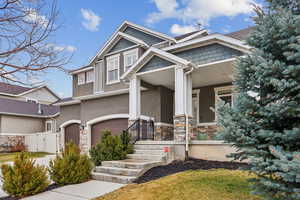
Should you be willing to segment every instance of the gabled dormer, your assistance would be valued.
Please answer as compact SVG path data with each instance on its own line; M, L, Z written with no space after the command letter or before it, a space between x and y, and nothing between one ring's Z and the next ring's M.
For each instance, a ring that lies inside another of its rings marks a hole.
M85 67L72 71L73 79L73 97L78 97L92 95L110 91L120 90L128 88L128 85L120 82L120 78L138 59L148 49L152 46L154 46L158 48L168 46L175 43L175 39L166 35L141 26L125 21L114 33L95 56L91 59L89 64Z

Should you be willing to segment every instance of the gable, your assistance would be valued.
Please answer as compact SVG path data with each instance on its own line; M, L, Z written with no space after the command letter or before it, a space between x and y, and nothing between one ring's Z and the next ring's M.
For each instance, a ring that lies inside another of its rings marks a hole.
M109 51L108 53L115 52L123 49L128 48L132 46L137 45L135 43L130 41L123 38L121 38Z
M52 103L58 100L58 98L53 95L49 90L44 87L42 88L41 88L37 90L30 92L26 94L22 95L22 97L26 97L32 99L39 100L37 101L48 103Z
M158 37L156 37L152 35L146 33L130 27L127 27L123 32L127 34L137 38L144 41L145 42L149 45L151 46L151 45L159 43L164 41L164 40Z
M177 56L192 62L193 63L197 65L199 65L218 61L232 58L243 55L243 53L235 49L219 44L210 44L210 45L199 47L176 53L173 54Z
M144 72L153 70L166 67L173 65L175 64L167 60L161 58L157 56L153 56L138 72Z

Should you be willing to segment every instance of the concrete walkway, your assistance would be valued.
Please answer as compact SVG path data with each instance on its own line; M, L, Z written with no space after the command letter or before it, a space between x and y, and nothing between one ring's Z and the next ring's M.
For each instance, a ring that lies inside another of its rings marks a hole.
M122 184L107 182L92 180L87 182L79 184L65 186L48 191L32 196L23 199L30 200L85 200L90 199L101 196L107 193L111 192L124 186L126 185ZM55 158L55 155L51 155L40 158L36 158L36 164L47 166L50 160L51 159ZM0 178L0 199L8 196L2 189L2 181ZM12 165L12 162L8 163Z

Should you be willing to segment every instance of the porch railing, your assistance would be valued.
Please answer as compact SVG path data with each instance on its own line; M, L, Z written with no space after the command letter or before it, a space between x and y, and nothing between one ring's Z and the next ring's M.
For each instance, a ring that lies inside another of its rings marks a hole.
M154 140L154 121L152 120L143 120L139 119L135 121L125 130L122 132L127 132L129 135L133 144L140 140Z

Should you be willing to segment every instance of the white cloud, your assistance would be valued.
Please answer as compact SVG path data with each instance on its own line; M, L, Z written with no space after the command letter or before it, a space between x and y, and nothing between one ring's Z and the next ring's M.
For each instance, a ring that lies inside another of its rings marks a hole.
M207 25L210 20L216 17L224 16L229 17L233 17L239 14L250 14L252 11L252 4L256 4L255 0L153 0L158 10L158 12L151 13L148 17L147 20L148 23L154 23L159 21L165 19L171 18L178 19L186 23L199 22L205 25ZM180 2L180 7L178 2Z
M195 26L189 25L183 26L176 24L172 25L172 26L170 30L171 33L175 35L179 35L187 33L194 31L198 30L197 29Z
M48 25L49 21L46 17L47 16L41 15L38 14L36 10L32 9L28 9L27 11L27 15L25 16L25 20L29 22L36 23L37 23L43 26L44 27L46 27Z
M82 24L87 30L92 31L98 31L98 27L101 21L101 17L97 15L92 11L87 9L83 9L83 8L79 11L81 11L82 16L84 19L84 21L82 21Z
M77 48L71 45L58 45L50 43L46 45L48 46L46 47L53 48L53 50L58 51L67 51L72 53L73 52L77 50Z

